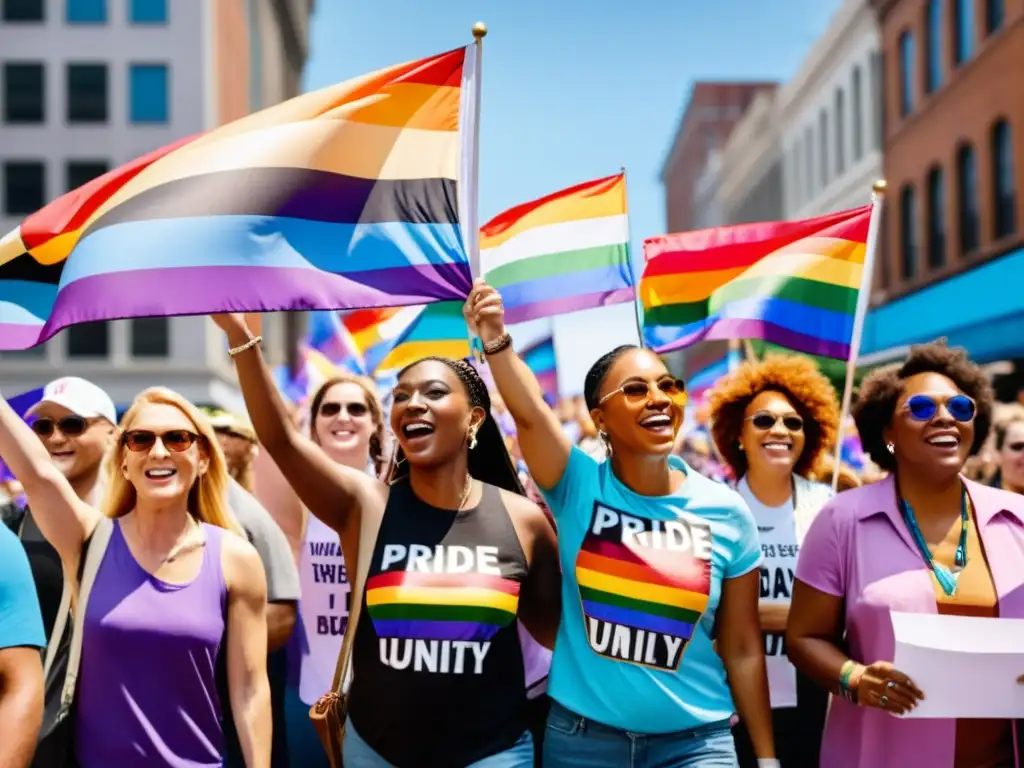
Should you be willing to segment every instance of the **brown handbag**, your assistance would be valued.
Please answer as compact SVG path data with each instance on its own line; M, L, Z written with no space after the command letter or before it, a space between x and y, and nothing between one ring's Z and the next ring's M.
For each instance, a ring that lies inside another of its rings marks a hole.
M383 514L383 510L368 521L368 515L363 515L360 523L359 542L356 563L356 580L351 583L351 610L330 691L321 696L309 710L309 716L326 752L331 768L343 768L342 747L348 710L348 691L351 680L351 653L362 608L362 595Z

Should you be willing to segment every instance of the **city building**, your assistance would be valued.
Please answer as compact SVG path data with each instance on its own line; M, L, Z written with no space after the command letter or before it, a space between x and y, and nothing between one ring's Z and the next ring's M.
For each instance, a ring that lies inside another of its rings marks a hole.
M718 176L717 196L727 224L738 224L779 220L783 218L783 182L780 146L780 124L777 111L777 91L765 89L757 93L743 117L734 127L722 153L722 161Z
M756 81L752 82L698 82L694 85L661 172L660 179L665 189L667 232L689 231L695 228L695 188L712 150L723 148L734 126L740 121L757 92L777 88L777 83Z
M882 171L882 70L878 24L868 0L843 0L823 34L814 44L795 75L779 92L778 103L784 158L784 219L796 220L861 206L869 202L873 182L880 178Z
M719 192L722 164L722 149L712 149L708 155L703 169L698 177L694 187L693 198L692 229L697 230L721 226L727 223L726 216Z
M862 350L876 355L941 336L967 348L977 362L1024 358L1024 306L1016 289L1024 279L1024 203L1020 194L1024 179L1024 98L1011 73L1024 73L1024 3L1020 0L871 0L880 25L884 68L884 171L888 189L875 296L877 304L869 314Z
M202 132L297 94L306 56L311 0L0 0L0 232L5 233L45 203L136 157L188 135ZM128 403L141 388L154 384L170 385L195 402L238 407L240 400L221 334L205 317L139 319L74 326L39 348L15 353L0 353L0 387L13 393L62 374L87 376L106 388L119 403ZM283 360L288 340L284 316L268 316L263 323L271 356Z

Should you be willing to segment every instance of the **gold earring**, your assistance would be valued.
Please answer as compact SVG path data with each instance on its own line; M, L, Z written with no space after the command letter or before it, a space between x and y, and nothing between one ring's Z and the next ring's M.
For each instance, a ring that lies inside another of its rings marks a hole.
M469 432L469 450L474 450L477 446L477 428L471 428Z

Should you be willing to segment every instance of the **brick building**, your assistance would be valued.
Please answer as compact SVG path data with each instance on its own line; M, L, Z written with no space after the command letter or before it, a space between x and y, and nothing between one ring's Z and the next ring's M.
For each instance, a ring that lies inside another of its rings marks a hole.
M1024 0L872 0L880 26L884 74L884 171L889 187L880 260L875 272L875 307L869 317L863 352L871 353L945 335L951 342L966 346L977 361L1024 357L1024 302L1019 291L1024 277L1024 202L1020 193L1024 183L1024 93L1016 78L1024 69Z
M734 126L740 121L754 97L761 91L775 90L777 82L758 81L754 82L696 82L694 86L662 170L660 178L665 188L667 232L679 232L695 228L695 188L711 150L724 148Z

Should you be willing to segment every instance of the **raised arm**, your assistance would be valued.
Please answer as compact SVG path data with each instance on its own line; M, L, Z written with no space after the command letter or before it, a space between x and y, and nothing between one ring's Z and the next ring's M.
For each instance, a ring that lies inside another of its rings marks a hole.
M555 487L564 474L572 447L556 415L543 398L543 392L534 374L510 345L502 351L487 357L494 382L517 427L517 441L534 481L545 491ZM471 294L467 300L465 314L470 327L476 330L485 345L500 340L506 332L500 294L481 279L477 281Z
M377 483L362 472L335 463L295 426L275 386L260 349L241 315L237 314L214 315L215 322L225 331L231 348L235 350L251 345L233 356L248 413L261 443L305 506L328 525L338 531L347 528L350 520L359 515L364 503L376 489Z
M0 396L0 455L23 487L31 508L34 519L45 537L56 550L67 567L76 568L83 543L95 527L100 515L98 511L78 498L68 481L52 462L48 452L30 428L9 405L4 398Z

